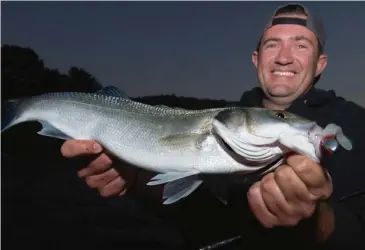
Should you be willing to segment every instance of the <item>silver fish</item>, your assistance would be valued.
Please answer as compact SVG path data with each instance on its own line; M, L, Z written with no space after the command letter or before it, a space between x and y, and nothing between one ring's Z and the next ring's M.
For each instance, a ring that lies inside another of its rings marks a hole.
M351 143L336 124L332 124L323 129L314 122L284 111L276 111L258 108L231 107L200 110L188 110L163 106L153 106L134 101L122 94L110 96L102 93L51 93L7 102L2 129L4 131L19 123L36 120L42 124L42 129L37 134L63 139L92 139L100 142L109 153L135 166L159 173L146 184L153 185L165 184L163 196L165 204L171 204L189 195L203 182L199 174L209 174L250 173L266 166L282 157L286 152L295 151L311 158L316 161L320 160L324 137L332 135L338 139L331 138L332 143L327 143L329 149L336 150L338 140L345 149L351 150ZM273 168L280 165L283 161L278 161Z

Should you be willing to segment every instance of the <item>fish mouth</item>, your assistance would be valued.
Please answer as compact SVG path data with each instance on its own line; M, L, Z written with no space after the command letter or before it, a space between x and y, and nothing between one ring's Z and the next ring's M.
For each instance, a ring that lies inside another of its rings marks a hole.
M334 124L329 124L323 129L318 126L314 127L309 133L310 142L315 146L316 152L316 156L319 158L331 155L337 150L340 145L346 150L352 150L352 144L350 140L345 136L341 128Z
M326 152L328 156L329 155L332 155L337 149L339 145L338 141L336 139L336 135L334 134L330 135L328 135L322 138L322 139L320 142L320 148L321 152Z

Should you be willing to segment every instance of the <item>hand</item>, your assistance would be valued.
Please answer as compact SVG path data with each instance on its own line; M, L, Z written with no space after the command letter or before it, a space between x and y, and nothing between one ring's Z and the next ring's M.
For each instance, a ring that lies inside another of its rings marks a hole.
M64 157L69 158L77 157L78 156L93 155L101 154L84 168L78 171L79 177L84 179L90 188L98 189L101 196L106 197L114 195L124 195L128 188L130 183L133 183L136 176L136 169L127 167L121 169L122 173L120 174L113 166L113 159L104 153L101 153L103 149L102 146L95 141L91 140L68 140L61 146L61 152Z
M271 228L277 226L294 226L303 219L311 217L315 210L317 201L328 199L332 193L332 182L327 172L319 165L310 159L300 155L292 155L287 158L287 164L280 167L274 172L266 175L258 182L251 187L248 192L248 201L251 209L256 217L264 227Z

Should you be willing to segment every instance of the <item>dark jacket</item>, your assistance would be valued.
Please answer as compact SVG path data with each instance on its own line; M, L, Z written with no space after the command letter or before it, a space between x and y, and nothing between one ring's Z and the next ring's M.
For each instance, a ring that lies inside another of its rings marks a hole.
M314 88L304 96L296 100L287 111L317 122L321 126L325 126L329 123L334 123L340 126L345 134L352 140L353 146L352 152L339 147L333 156L327 159L324 163L332 178L334 187L331 203L335 214L335 230L332 236L320 249L363 249L365 238L365 164L363 158L365 154L365 109L354 103L336 95L334 91L326 91ZM300 241L302 248L313 247L313 235L315 225L315 217L303 221L295 228L279 228L267 230L260 226L247 208L246 194L247 190L240 191L236 189L232 191L232 196L229 205L240 218L240 229L242 237L241 242L246 249L258 249L262 247L273 247L297 247ZM256 88L244 93L241 98L240 105L250 107L262 107L263 94L260 88Z

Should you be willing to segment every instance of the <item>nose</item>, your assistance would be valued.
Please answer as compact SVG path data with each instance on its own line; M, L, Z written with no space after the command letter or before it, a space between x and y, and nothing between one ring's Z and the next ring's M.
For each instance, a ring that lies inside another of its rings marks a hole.
M287 65L293 63L294 59L291 48L288 46L282 46L278 52L276 58L275 62L278 64L283 65Z

